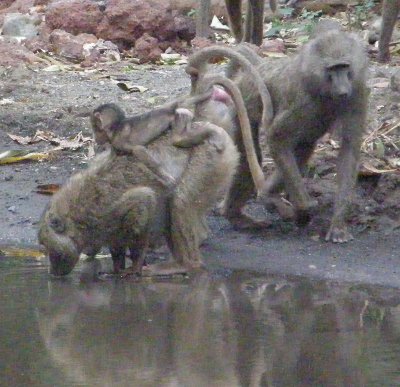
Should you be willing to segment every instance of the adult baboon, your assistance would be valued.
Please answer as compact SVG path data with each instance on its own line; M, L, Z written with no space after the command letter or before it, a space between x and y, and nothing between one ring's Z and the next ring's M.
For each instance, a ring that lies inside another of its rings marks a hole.
M380 36L379 41L378 61L385 62L389 61L390 57L389 46L395 24L398 16L400 12L400 0L384 0L382 8L382 23Z
M215 204L220 195L229 185L235 171L238 159L238 153L232 139L222 128L206 123L195 123L200 133L204 128L207 134L198 140L199 144L195 146L184 142L192 137L192 112L180 108L175 111L175 128L148 145L147 150L156 161L163 165L166 172L178 182L173 190L168 189L131 154L118 154L113 150L102 153L93 161L88 169L73 176L54 196L42 218L39 233L39 242L46 247L50 258L51 272L56 275L66 275L74 268L82 251L92 256L103 246L109 246L114 264L114 269L117 273L125 264L125 252L128 247L133 264L131 271L140 275L150 235L164 235L180 270L200 267L202 263L199 249L200 237L199 233L206 211Z
M248 0L247 4L245 28L243 33L242 18L242 0L225 0L229 19L229 24L233 35L237 42L243 41L253 43L257 45L261 45L263 37L264 11L264 0ZM208 33L208 27L211 9L210 4L210 0L200 0L199 5L196 24L196 36L206 37ZM272 12L276 12L276 0L271 0L269 1Z
M310 212L316 202L310 198L303 183L301 173L313 152L316 142L334 125L340 129L341 147L338 158L338 188L335 200L333 217L326 239L336 242L344 242L353 238L347 230L345 216L356 179L362 134L365 126L368 92L365 80L367 65L366 47L354 36L322 23L317 28L316 37L304 46L295 57L270 61L260 61L256 54L249 55L249 46L238 45L237 52L244 52L248 60L256 66L269 90L272 99L273 117L271 125L261 125L261 130L265 130L270 152L276 164L276 171L266 183L261 193L264 196L275 194L284 187L294 207L298 223L303 224L309 220ZM243 156L240 166L225 202L225 214L237 227L251 227L259 225L241 211L253 190L250 172ZM259 132L257 128L261 120L262 111L259 94L257 90L259 79L254 80L244 71L230 71L231 76L239 86L245 100L257 147ZM195 94L202 75L206 70L206 63L215 56L221 56L222 52L220 47L211 47L196 52L189 60L187 70L192 78L192 90ZM204 119L213 121L213 106L207 103L197 109L197 114ZM236 143L241 151L241 140L237 133L235 112L232 117L233 128L226 129L234 134Z

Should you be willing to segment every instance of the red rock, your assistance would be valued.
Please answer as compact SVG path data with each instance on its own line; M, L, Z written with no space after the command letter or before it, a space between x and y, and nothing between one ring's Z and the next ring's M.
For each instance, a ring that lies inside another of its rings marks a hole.
M109 0L105 12L105 16L99 26L97 32L97 36L106 40L110 40L115 43L120 47L127 48L135 44L135 41L141 37L145 32L161 41L173 40L177 38L177 34L175 30L174 16L172 12L168 7L168 4L161 0L150 0L146 1L138 0L133 0L129 1L123 0Z
M75 35L83 33L95 34L98 26L104 16L97 4L89 0L63 0L49 5L46 14L46 24L52 29L61 29Z
M33 8L34 0L17 0L11 1L5 0L1 0L0 3L0 7L1 13L13 13L17 12L24 13L28 13L29 10L32 6Z
M187 16L179 15L178 15L174 17L174 25L175 31L178 37L183 40L189 43L195 36L196 28L195 23L193 19Z
M183 15L187 15L191 11L198 8L199 0L169 0L169 7L173 10L177 10L179 14ZM227 21L227 13L225 4L225 0L211 0L211 11L212 15L216 15L218 17L224 17Z
M84 44L91 43L96 43L97 39L95 35L85 33L75 36L69 33L62 30L54 30L50 35L50 43L53 51L57 54L71 59L78 60L82 60L85 58L83 52L83 48Z
M34 6L38 6L47 5L53 1L54 0L34 0Z
M286 49L283 41L279 39L275 39L273 40L264 40L260 48L262 52L273 52L284 53Z
M133 51L139 59L140 59L141 63L152 62L159 60L162 52L159 47L159 43L157 39L145 33L136 41L135 46Z
M2 10L9 7L14 1L15 0L2 0L0 4L0 10Z
M12 43L7 41L0 41L0 66L10 66L14 67L19 65L22 63L27 63L31 64L35 62L39 61L39 58L22 45L16 43Z
M195 37L191 42L192 47L197 50L207 47L212 46L210 45L215 45L215 43L208 39L203 37Z

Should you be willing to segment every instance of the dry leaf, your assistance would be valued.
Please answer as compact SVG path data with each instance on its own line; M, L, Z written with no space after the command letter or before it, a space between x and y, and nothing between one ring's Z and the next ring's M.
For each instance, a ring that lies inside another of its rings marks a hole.
M136 85L130 82L117 82L117 86L123 90L126 91L130 93L134 92L138 92L142 93L148 90L148 88L138 85Z
M24 145L33 144L41 141L41 138L36 137L36 135L32 137L24 137L16 135L10 134L12 133L7 133L7 134L11 139L19 144Z
M0 249L0 256L3 257L29 258L34 258L38 260L44 259L46 256L42 251L34 249L26 248L21 248L5 247Z
M26 161L38 161L42 160L47 159L50 157L49 153L45 153L33 152L21 150L9 150L11 151L7 151L0 153L0 165L8 164Z
M399 172L399 169L378 169L373 166L367 162L363 162L360 169L360 173L361 175L363 174L367 175L368 173L377 174L383 174L390 173ZM364 168L364 172L363 170Z
M37 185L36 193L47 195L52 195L60 189L60 185L58 184L44 184L40 185Z

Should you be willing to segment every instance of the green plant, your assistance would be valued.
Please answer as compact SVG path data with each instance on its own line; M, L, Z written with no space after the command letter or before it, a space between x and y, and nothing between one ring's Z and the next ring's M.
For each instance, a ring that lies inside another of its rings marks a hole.
M304 8L302 11L301 15L300 13L300 18L306 20L310 20L314 21L322 16L322 11L309 11Z
M197 11L196 9L195 9L191 9L187 14L187 16L195 18L193 17L196 17Z
M369 15L369 11L374 7L374 1L372 0L362 0L359 4L355 6L354 11L354 23L356 26L361 27L363 21L367 20Z

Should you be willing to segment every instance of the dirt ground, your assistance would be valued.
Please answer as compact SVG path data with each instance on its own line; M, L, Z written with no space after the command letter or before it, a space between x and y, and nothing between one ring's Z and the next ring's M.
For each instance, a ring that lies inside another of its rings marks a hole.
M335 182L335 142L330 139L321 144L310 169L307 182L310 192L319 201L319 210L308 227L301 230L289 222L284 222L275 215L266 213L259 205L250 204L249 211L274 219L271 227L257 234L236 232L223 217L210 215L212 235L203 248L207 264L214 267L249 269L261 272L307 275L342 280L351 280L390 285L400 287L399 252L399 204L400 174L393 165L400 157L397 129L385 136L380 136L378 129L400 121L400 94L390 86L390 78L399 69L394 66L372 64L369 79L371 91L368 132L373 138L364 148L362 170L350 218L351 228L356 239L344 245L323 242L330 219ZM130 114L145 111L171 98L188 93L189 81L184 72L184 66L140 66L124 61L119 63L84 70L77 67L67 71L53 72L44 71L44 65L0 69L0 152L18 149L40 152L52 151L56 146L43 141L29 145L20 145L7 135L32 136L39 130L53 133L60 138L75 137L80 131L84 137L91 137L88 113L100 103L117 102ZM36 192L38 184L61 184L74 172L87 166L89 148L86 144L81 149L52 152L49 160L0 165L0 245L37 245L36 237L38 220L50 197ZM127 92L116 86L116 81L128 82L149 89L143 92ZM374 168L380 171L391 170L391 173L371 172Z

